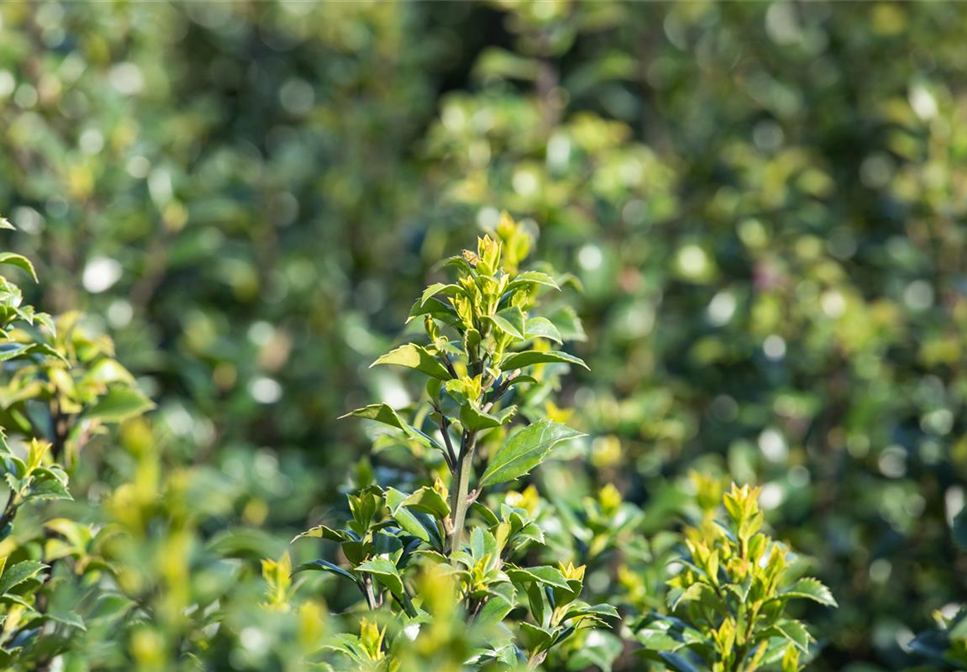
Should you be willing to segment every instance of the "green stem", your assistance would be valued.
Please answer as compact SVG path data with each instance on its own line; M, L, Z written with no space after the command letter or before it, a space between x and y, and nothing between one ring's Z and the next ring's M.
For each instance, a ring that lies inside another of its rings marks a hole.
M452 513L452 533L450 547L451 552L459 550L462 544L467 511L469 505L468 498L470 481L473 475L473 456L476 437L472 434L465 437L455 475L454 488L451 505Z
M17 501L18 498L16 493L11 491L6 505L0 518L0 540L5 539L9 534L12 529L12 525L18 509L19 504Z

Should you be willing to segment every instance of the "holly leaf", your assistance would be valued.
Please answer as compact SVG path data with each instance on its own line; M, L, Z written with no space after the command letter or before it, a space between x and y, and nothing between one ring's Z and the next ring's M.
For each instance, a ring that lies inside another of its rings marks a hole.
M142 414L154 408L155 404L141 392L133 388L116 386L111 388L105 395L99 398L95 404L84 413L84 419L95 419L110 423L117 423Z
M38 278L32 262L24 256L9 252L0 253L0 264L6 264L15 266L25 271L37 282Z
M590 370L586 363L581 359L568 353L560 351L549 351L545 352L534 350L513 353L504 358L500 366L501 371L513 370L537 364L552 363L565 363L574 364L582 367L587 370Z
M487 318L494 326L502 332L518 340L524 340L525 320L523 313L519 307L511 307L500 311L494 315Z
M0 577L0 595L6 594L11 589L32 578L42 570L49 566L46 564L34 561L22 561L5 569Z
M311 562L301 564L292 571L292 576L307 571L320 571L330 573L350 580L358 584L357 578L352 574L346 570L332 563L322 559L318 559Z
M447 380L452 379L446 368L423 347L416 344L409 343L395 349L378 358L371 366L384 365L395 365L418 370L439 380Z
M829 588L816 579L808 577L798 580L788 587L780 591L778 599L795 598L802 598L809 599L824 605L833 607L837 607L838 605Z
M479 482L481 488L513 480L525 475L541 463L557 443L579 437L584 435L562 424L543 419L526 427L509 438L497 451L491 459Z

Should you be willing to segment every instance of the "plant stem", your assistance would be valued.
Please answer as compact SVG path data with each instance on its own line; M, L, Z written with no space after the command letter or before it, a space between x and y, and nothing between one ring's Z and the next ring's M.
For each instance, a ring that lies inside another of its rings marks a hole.
M451 503L453 528L450 545L451 552L459 549L462 543L467 511L469 504L468 498L470 481L473 474L473 456L476 438L475 434L465 434L455 475L454 490Z
M16 503L17 495L15 492L11 491L6 505L0 518L0 540L5 539L11 530L13 521L16 515L18 504Z

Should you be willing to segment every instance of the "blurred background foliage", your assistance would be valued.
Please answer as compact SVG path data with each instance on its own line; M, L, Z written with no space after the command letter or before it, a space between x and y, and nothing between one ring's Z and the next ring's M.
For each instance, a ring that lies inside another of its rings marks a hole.
M951 616L967 597L967 559L951 542L949 522L963 507L967 472L967 276L967 94L961 84L967 69L967 8L955 3L589 3L544 1L489 3L3 3L0 7L0 209L18 229L4 244L34 259L43 282L32 302L50 312L87 311L90 329L112 335L118 357L159 406L149 425L139 421L80 461L73 485L94 497L129 482L111 515L132 516L143 506L167 522L126 521L153 541L118 551L175 586L190 570L148 557L189 559L202 594L229 580L205 559L215 551L250 559L280 556L290 532L314 524L341 499L340 489L394 463L370 453L358 426L334 418L376 397L404 407L419 393L403 377L365 369L400 333L413 296L441 272L432 266L510 211L535 235L539 257L577 274L584 291L576 300L587 337L576 350L592 367L563 381L572 423L590 433L584 454L540 472L543 488L575 512L577 555L601 558L586 584L604 593L616 577L630 609L660 604L662 537L639 542L689 516L687 472L694 469L763 485L762 503L775 534L805 552L842 607L809 613L823 648L812 670L904 670L920 664L909 643L939 609ZM277 621L248 612L241 597L226 608L249 640L222 643L230 669L271 669L265 632L294 648ZM126 645L145 669L167 669L158 632L145 630ZM185 594L150 592L169 603L164 637L186 637ZM623 500L637 507L620 517L638 533L593 541ZM157 500L162 471L176 497ZM330 607L341 603L336 584L326 584ZM622 656L615 669L638 669Z

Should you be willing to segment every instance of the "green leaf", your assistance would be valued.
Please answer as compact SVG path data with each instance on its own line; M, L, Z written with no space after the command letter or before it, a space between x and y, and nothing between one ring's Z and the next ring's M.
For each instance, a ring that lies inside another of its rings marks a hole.
M512 370L536 364L551 363L568 363L577 365L590 370L586 363L578 357L562 351L553 351L543 352L534 350L530 350L511 354L504 359L499 368L504 371Z
M335 530L324 525L317 525L295 536L290 543L303 538L320 538L340 543L351 538L344 532Z
M6 594L9 590L30 579L49 565L34 561L23 561L5 569L0 577L0 595Z
M154 408L155 404L141 392L133 388L116 386L109 389L108 393L98 399L96 403L83 414L84 419L97 419L108 423L120 422L129 418L138 416Z
M706 592L712 593L713 589L708 584L700 583L695 583L684 590L679 589L669 591L667 598L668 605L671 610L676 610L680 604L700 600Z
M431 514L441 519L447 518L450 514L450 508L448 503L444 497L437 491L429 487L423 487L418 490L409 496L402 502L402 506L408 507L418 511Z
M403 530L413 536L431 545L438 550L443 550L443 539L435 520L426 514L418 511L413 511L402 504L409 496L393 488L388 488L385 493L386 503L390 510L392 517Z
M448 321L457 317L456 313L453 308L437 299L430 299L424 304L418 298L413 304L406 322L407 324L417 317L428 315L443 321Z
M559 569L549 566L542 566L522 568L511 565L505 566L505 573L514 583L525 584L529 582L535 582L541 585L545 585L566 590L571 589L567 581Z
M474 620L474 627L482 627L497 626L502 623L513 607L512 602L500 595L493 595L482 608Z
M346 570L332 563L322 559L318 559L311 562L301 564L292 571L292 576L307 571L320 571L334 574L341 577L346 578L358 584L357 578L352 574Z
M466 290L462 287L456 284L434 283L425 289L421 297L420 304L422 306L426 304L431 298L438 294L450 295L461 294L466 294Z
M51 611L44 615L45 619L64 625L76 628L83 631L87 631L83 620L80 615L73 611Z
M554 635L554 631L549 631L526 622L519 623L519 640L527 651L538 651L544 648L551 642Z
M405 591L402 579L395 564L387 558L380 557L372 559L357 566L356 570L362 572L366 572L376 576L383 585L400 601L404 600Z
M570 440L584 435L562 424L543 419L521 430L508 439L493 456L479 482L480 488L513 480L528 473L542 462L555 445L562 441Z
M483 518L488 526L494 526L499 524L500 522L499 518L485 505L480 502L475 502L468 507L471 512L474 512L482 518Z
M448 380L452 378L444 366L437 360L424 348L416 344L411 343L402 346L378 358L371 366L382 365L395 365L415 369L433 377L443 380Z
M505 424L510 421L517 411L517 406L513 405L506 408L496 415L485 413L477 409L470 403L465 403L461 408L460 420L466 430L474 432L481 430L494 428Z
M28 354L34 348L34 344L9 343L0 346L0 362L7 361Z
M9 222L5 217L0 216L0 229L7 230L16 230L16 227Z
M524 334L525 320L524 315L520 308L516 307L512 307L499 311L494 315L487 318L491 323L504 333L518 340L524 340Z
M780 636L791 642L804 653L808 653L809 643L813 640L806 628L801 622L794 620L783 620L769 628L762 633L762 637L769 637Z
M661 658L665 663L667 667L675 672L699 672L699 669L694 666L689 660L682 655L674 652L665 651L659 654Z
M567 619L582 616L592 616L602 618L607 618L618 619L620 616L617 610L614 606L607 604L602 604L593 606L583 603L575 603L569 606L564 618Z
M827 606L837 607L838 605L829 588L814 578L807 577L798 580L790 586L780 591L778 599L791 598L802 598L809 599Z
M536 271L528 271L519 274L507 285L506 292L510 292L519 289L528 285L540 285L550 287L557 290L561 290L556 281L549 275L545 273Z
M37 282L38 278L32 262L24 256L9 252L0 253L0 264L7 264L15 266L25 271Z
M528 339L539 338L544 338L555 342L559 344L563 343L562 337L556 326L547 318L538 316L527 319L525 335Z
M73 500L65 482L48 469L37 469L34 473L34 479L26 496L24 501L37 500Z
M356 417L373 420L403 431L409 438L431 449L443 451L443 447L429 436L415 427L403 421L395 410L386 404L372 404L352 411L337 418L342 419L350 417Z
M339 417L338 419L344 419L350 417L356 417L373 420L390 426L398 429L406 431L408 425L399 416L396 411L388 405L383 403L369 405L356 409Z

